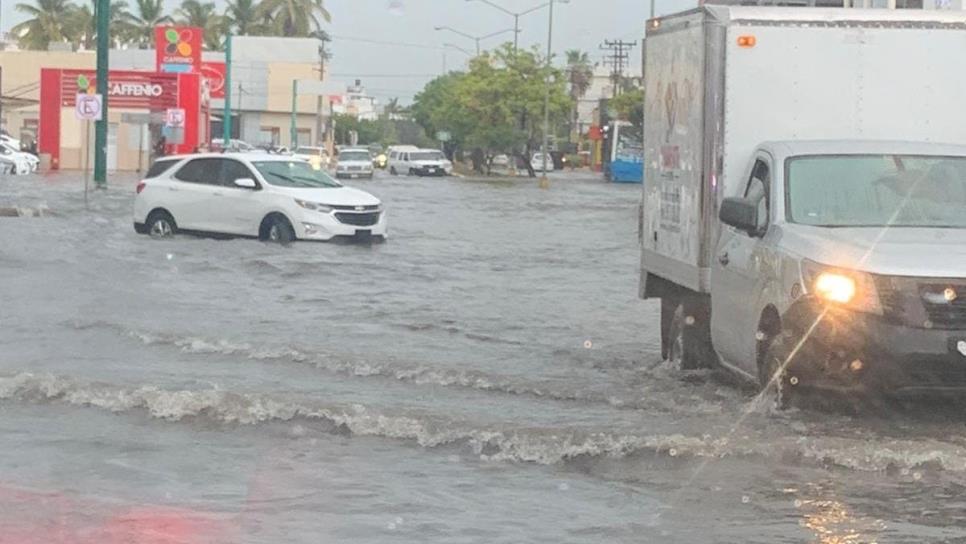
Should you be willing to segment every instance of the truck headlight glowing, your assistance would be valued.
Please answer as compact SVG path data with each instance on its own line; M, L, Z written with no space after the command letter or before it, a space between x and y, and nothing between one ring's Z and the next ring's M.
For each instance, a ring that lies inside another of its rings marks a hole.
M845 275L829 272L824 272L819 274L815 281L814 286L816 294L820 297L831 302L846 304L852 301L856 294L856 285L853 279Z
M802 262L803 284L808 292L825 302L863 312L881 315L883 311L881 305L873 276L864 272L832 267L805 260Z

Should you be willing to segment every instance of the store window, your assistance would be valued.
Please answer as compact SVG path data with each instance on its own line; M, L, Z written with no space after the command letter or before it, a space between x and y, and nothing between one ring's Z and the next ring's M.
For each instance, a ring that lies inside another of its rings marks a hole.
M297 142L298 146L312 146L312 133L311 129L301 128L297 128Z
M268 145L277 146L280 142L280 134L281 132L279 127L267 127L264 126L260 127L258 143L262 145Z

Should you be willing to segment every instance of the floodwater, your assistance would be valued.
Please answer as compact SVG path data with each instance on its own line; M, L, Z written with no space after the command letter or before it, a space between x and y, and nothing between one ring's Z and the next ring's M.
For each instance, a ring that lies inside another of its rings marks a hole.
M605 184L591 178L558 173L548 191L529 181L498 183L387 177L352 183L381 197L389 209L391 240L371 246L301 243L280 247L250 240L219 241L182 236L159 242L132 232L133 178L116 178L84 208L79 175L0 178L0 204L50 208L46 218L0 219L0 542L470 543L571 542L751 543L966 542L966 429L956 409L850 415L809 410L776 412L748 391L708 373L682 373L660 362L657 305L637 299L638 255L635 219L640 187Z

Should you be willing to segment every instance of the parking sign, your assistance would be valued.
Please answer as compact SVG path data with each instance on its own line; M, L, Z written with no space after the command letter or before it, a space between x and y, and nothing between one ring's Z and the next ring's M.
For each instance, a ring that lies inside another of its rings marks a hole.
M75 115L78 120L97 121L102 120L102 106L103 102L101 94L96 94L78 93L76 97L75 108Z
M185 123L185 110L182 108L170 108L166 110L165 125L172 128L183 128Z

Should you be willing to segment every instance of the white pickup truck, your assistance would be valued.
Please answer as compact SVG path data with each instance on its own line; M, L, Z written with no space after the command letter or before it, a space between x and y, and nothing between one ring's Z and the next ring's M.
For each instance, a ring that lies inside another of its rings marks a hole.
M641 247L641 297L661 299L662 354L685 369L719 365L774 392L781 406L804 390L838 390L852 395L966 391L966 144L966 120L962 92L966 87L966 12L938 11L706 6L691 11L648 21L645 54L645 176L639 228Z

